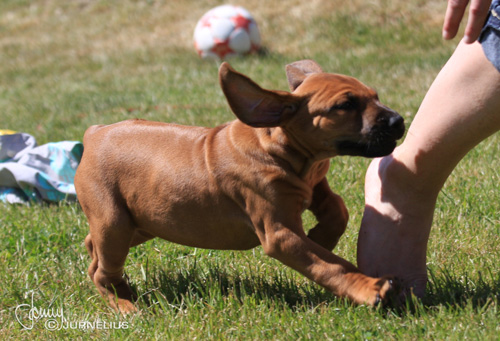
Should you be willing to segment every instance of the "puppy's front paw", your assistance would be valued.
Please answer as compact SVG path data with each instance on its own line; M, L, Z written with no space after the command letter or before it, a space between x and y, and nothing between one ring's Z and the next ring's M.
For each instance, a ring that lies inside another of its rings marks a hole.
M348 275L348 289L349 291L347 296L353 300L357 304L362 304L372 306L376 306L380 304L385 305L393 301L394 297L398 297L399 287L400 287L399 282L395 277L390 276L386 276L378 278L369 277L361 273L352 273Z
M395 306L399 305L399 298L401 289L401 285L399 279L395 277L391 276L385 276L376 280L374 284L375 295L370 305L374 306L378 306L380 303L384 306Z

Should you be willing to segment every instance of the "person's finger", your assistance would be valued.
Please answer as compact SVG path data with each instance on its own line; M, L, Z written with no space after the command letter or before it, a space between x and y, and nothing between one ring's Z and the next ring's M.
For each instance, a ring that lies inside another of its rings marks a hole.
M443 26L443 38L448 40L455 37L458 31L460 24L465 12L469 0L448 0L448 3L446 11L445 18Z
M478 38L481 32L488 14L491 3L491 1L472 0L470 5L468 22L464 33L464 42L468 44L475 42Z

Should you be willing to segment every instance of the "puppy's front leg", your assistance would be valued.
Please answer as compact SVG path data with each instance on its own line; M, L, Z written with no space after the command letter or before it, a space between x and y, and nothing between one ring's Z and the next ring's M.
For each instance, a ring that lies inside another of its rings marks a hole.
M257 233L266 254L280 261L337 295L343 297L347 297L359 304L375 305L385 299L392 287L392 281L388 278L373 278L363 275L353 264L329 251L308 238L303 230L300 216L301 210L300 201L287 198L280 201L286 209L279 210L270 203L261 203L258 211L262 213L259 217L252 216ZM262 211L263 207L267 210Z
M332 192L326 178L323 178L321 182L313 188L313 193L312 202L309 209L315 216L318 222L316 226L308 232L308 237L312 240L330 251L334 249L346 228L348 220L348 212L341 197L338 195Z

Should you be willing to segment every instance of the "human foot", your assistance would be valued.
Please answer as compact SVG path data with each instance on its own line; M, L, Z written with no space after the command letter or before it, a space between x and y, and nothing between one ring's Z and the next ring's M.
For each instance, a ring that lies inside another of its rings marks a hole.
M426 262L426 250L437 194L430 191L425 191L425 186L419 184L415 173L396 160L398 149L393 155L373 160L366 173L365 188L365 209L359 234L357 259L360 270L367 275L376 277L387 275L394 275L399 279L406 292L412 290L414 294L420 297L424 295L427 281Z

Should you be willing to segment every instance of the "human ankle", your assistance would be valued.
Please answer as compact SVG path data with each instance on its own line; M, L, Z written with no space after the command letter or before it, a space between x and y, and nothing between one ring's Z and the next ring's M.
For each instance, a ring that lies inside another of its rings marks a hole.
M416 200L422 201L434 205L435 201L440 190L441 186L435 183L432 179L428 179L429 174L418 169L413 162L409 162L405 160L403 152L396 150L393 154L386 157L381 160L379 168L379 174L382 185L382 189L388 197L391 196L400 200L411 200L414 204Z

